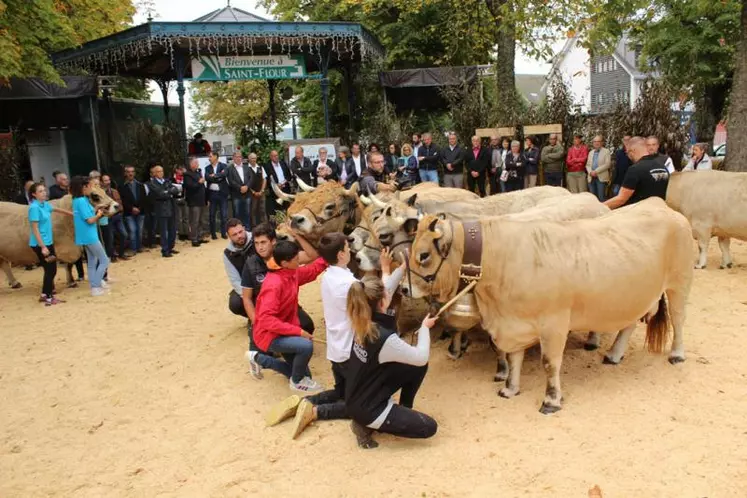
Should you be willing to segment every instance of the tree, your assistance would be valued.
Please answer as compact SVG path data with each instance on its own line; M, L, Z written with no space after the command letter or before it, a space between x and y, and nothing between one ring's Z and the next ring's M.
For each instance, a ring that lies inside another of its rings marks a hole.
M724 168L729 171L747 171L747 145L740 139L747 135L747 2L743 2L741 8L739 44L736 55L734 79L730 102L728 132L732 139L729 143L725 160Z
M197 122L196 126L201 129L208 129L221 133L230 133L237 137L242 137L242 131L246 128L264 127L270 130L271 124L268 83L264 81L247 80L242 81L195 83L192 87L192 93L193 101L197 108L195 116ZM280 91L275 91L276 123L281 124L288 120L289 104L281 98Z
M61 82L60 75L52 65L49 54L62 50L78 46L87 41L111 34L128 27L135 10L131 1L127 0L115 2L107 0L0 0L0 84L8 84L10 78L16 77L20 78L39 77L49 81Z

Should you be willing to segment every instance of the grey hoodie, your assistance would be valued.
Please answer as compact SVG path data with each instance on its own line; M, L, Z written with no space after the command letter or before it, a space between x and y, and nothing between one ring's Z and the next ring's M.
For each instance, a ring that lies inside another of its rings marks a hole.
M247 237L246 245L242 248L237 248L230 240L225 253L224 251L223 259L225 270L230 283L233 289L239 296L242 294L241 277L241 272L232 264L227 255L226 252L234 254L245 252L252 246L252 233L247 231L246 233Z

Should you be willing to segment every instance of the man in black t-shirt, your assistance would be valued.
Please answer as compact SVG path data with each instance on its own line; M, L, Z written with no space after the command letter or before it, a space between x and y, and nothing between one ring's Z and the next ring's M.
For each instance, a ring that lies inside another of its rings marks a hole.
M252 325L254 321L256 301L268 270L268 263L271 259L276 240L276 232L270 223L263 223L256 226L252 232L252 238L255 250L247 257L241 274L242 300L245 313L249 320L250 351L257 351L252 336ZM304 239L296 234L294 234L302 251L299 255L300 263L305 264L315 260L318 256L312 246ZM313 333L315 327L312 319L299 305L298 312L301 329Z
M604 202L609 208L613 209L626 205L631 205L647 198L656 196L665 199L669 178L669 171L658 159L656 155L648 155L644 139L640 137L635 137L630 140L628 147L628 155L634 163L627 171L618 195Z

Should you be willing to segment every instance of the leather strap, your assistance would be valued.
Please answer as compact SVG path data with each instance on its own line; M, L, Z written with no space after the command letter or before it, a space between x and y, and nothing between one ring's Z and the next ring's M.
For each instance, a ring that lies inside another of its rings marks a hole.
M479 280L482 275L481 258L482 260L482 235L480 221L463 222L464 236L464 251L462 263L460 270L460 283L459 290L466 286L471 280Z

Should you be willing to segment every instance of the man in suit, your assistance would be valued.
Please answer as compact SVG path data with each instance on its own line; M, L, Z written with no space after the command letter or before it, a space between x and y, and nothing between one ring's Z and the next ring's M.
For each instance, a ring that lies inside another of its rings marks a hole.
M174 248L176 239L176 228L175 224L176 206L175 198L179 193L179 188L169 180L165 178L163 169L160 165L156 165L152 168L153 176L148 183L149 191L149 197L152 203L153 215L159 228L162 257L170 258L174 254L179 254Z
M124 221L128 231L130 242L130 249L138 253L142 252L142 235L144 224L144 208L146 201L146 192L143 184L135 179L135 171L134 167L130 165L126 165L124 169L124 183L118 188L122 202Z
M220 217L220 232L223 239L227 239L226 229L229 188L227 180L227 168L226 164L219 162L219 155L215 152L210 152L209 159L210 164L205 168L205 178L207 178L209 207L209 224L212 240L217 239L215 218L217 210Z
M251 228L250 218L252 197L250 190L253 175L249 167L243 164L241 151L236 150L233 155L233 164L228 169L226 177L232 200L234 217L239 218L247 229Z
M317 177L316 170L313 166L309 158L304 156L304 149L300 146L295 147L295 155L290 164L290 169L295 178L300 178L305 183L310 186L317 186Z
M603 147L603 137L599 135L594 137L592 144L592 149L589 153L586 164L587 177L587 181L589 185L589 190L603 203L606 199L606 191L610 178L611 156L609 151Z
M193 247L197 247L203 242L201 237L203 232L202 217L205 205L206 192L205 183L205 179L201 173L197 157L191 157L189 161L189 166L188 170L184 172L184 182L185 198L189 214L189 224L190 238Z
M457 143L457 135L452 131L448 136L448 145L440 150L441 161L444 165L444 187L463 188L463 171L465 159L465 155L463 150Z
M278 151L272 150L270 153L270 161L265 167L265 173L268 180L274 181L283 192L287 193L291 193L291 187L293 176L290 170L285 162L279 159ZM285 210L277 204L275 192L270 188L267 197L267 212L268 216L272 217L278 209Z
M365 156L361 154L360 145L355 142L352 146L352 151L350 159L345 163L346 172L345 188L349 188L356 182L358 182L362 174L367 168L366 160Z
M476 185L479 190L480 197L485 197L486 193L486 184L487 172L490 168L491 154L487 148L481 146L480 137L474 135L471 140L472 146L470 150L466 153L467 157L466 160L468 176L467 178L468 190L474 192Z

